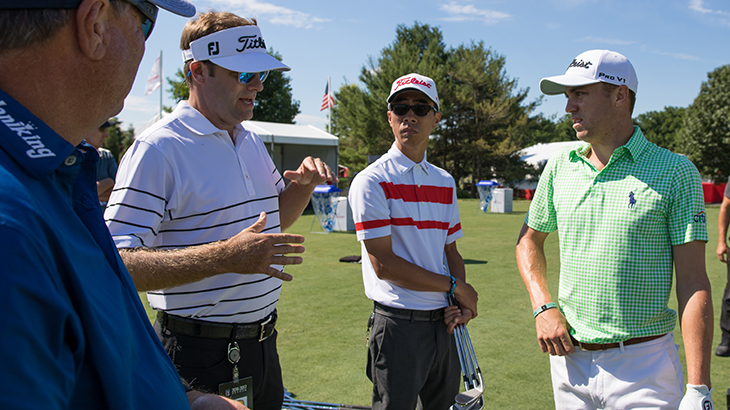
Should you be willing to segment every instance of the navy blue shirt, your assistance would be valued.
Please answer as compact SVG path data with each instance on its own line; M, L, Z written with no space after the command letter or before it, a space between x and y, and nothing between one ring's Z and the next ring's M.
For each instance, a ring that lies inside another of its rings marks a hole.
M96 192L95 172L98 155L92 147L84 143L75 148L0 89L0 313L0 402L2 408L23 409L183 409L190 408L179 376L154 332L131 279L119 256L103 220Z

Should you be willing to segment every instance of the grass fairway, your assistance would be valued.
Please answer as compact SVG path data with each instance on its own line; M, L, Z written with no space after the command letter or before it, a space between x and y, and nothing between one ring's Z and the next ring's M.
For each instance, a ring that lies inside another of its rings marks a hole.
M310 234L313 215L304 215L289 231L306 236L304 264L286 269L295 277L293 281L284 285L279 306L279 350L286 388L301 400L370 405L371 384L364 373L366 360L365 329L373 304L364 295L360 265L339 262L339 257L359 254L360 247L353 233ZM540 352L535 336L534 322L528 296L516 268L514 253L515 241L530 202L515 200L513 214L480 213L477 200L459 200L464 237L456 242L466 264L468 282L474 285L480 296L479 316L469 324L469 330L485 380L486 409L554 409L547 355ZM715 334L713 348L720 342L720 332L718 326L720 298L725 284L725 267L715 256L718 206L707 206L709 242L706 251L707 270L712 283L715 312ZM717 408L724 408L730 370L730 358L719 358L713 355L712 368L713 397ZM557 234L551 234L546 243L549 281L553 297L557 298L559 263ZM678 328L676 333L684 366L684 355ZM676 310L676 298L669 304Z

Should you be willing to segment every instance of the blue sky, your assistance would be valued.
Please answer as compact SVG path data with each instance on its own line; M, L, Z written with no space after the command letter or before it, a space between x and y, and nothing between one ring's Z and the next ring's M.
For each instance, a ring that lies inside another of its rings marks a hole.
M661 110L666 106L686 107L692 103L708 73L716 68L730 63L730 4L725 0L471 0L371 1L326 0L306 1L280 0L192 0L199 11L215 10L230 11L242 16L257 18L267 45L281 54L284 62L293 69L286 74L291 78L294 99L299 100L301 113L295 120L297 124L325 127L327 116L320 106L328 76L335 92L345 83L358 84L359 73L370 57L377 59L381 51L394 41L396 27L401 24L411 26L416 22L438 27L442 31L447 47L479 41L505 57L507 75L518 80L518 88L529 88L529 101L539 98L538 82L543 77L563 73L574 57L586 50L599 48L619 51L631 60L638 74L639 84L635 114ZM161 10L132 90L119 117L125 129L131 124L138 129L159 110L159 90L144 97L145 83L159 51L163 51L163 75L170 78L182 64L179 46L180 34L186 19ZM561 96L545 97L536 112L563 115L565 98ZM165 91L163 103L169 106L174 104Z

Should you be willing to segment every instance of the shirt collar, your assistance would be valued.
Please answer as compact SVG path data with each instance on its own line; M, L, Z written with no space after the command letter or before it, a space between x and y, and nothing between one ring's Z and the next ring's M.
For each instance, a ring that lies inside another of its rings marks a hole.
M183 100L179 102L177 107L175 108L176 118L192 132L198 135L209 135L221 132L228 132L218 128L214 125L203 115L186 101ZM245 131L240 123L236 125L236 134Z
M418 163L414 162L399 150L395 142L394 142L388 152L388 154L392 160L395 165L397 170L402 174L406 173L418 165L421 170L422 168L427 175L429 173L430 165L427 161L427 155L428 154L424 153L424 158Z
M629 140L622 148L627 151L634 162L638 161L642 153L649 147L650 143L645 137L639 127L635 125L634 128L634 132Z
M648 148L650 144L648 140L647 140L638 126L634 126L634 132L627 143L617 148L612 155L612 157L619 155L627 155L632 161L636 162L644 151ZM586 157L590 149L590 144L586 143L576 145L570 152L571 159L574 159L579 156Z
M0 90L0 147L8 153L25 171L36 179L40 179L49 175L57 168L73 153L75 148L36 116L2 90Z

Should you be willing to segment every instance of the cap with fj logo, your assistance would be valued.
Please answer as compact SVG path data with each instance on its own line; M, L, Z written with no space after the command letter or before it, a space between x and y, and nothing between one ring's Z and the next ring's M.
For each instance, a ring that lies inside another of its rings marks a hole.
M255 25L244 25L221 30L202 37L190 43L190 48L182 52L184 62L194 59L198 61L208 60L226 69L237 72L258 72L270 70L289 71L290 68L268 53L259 27Z

